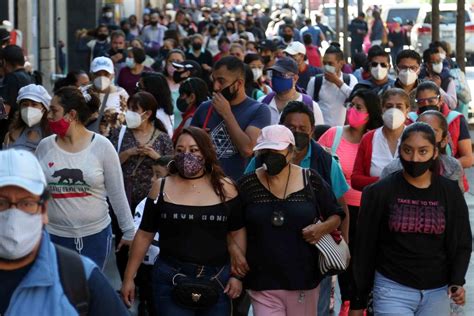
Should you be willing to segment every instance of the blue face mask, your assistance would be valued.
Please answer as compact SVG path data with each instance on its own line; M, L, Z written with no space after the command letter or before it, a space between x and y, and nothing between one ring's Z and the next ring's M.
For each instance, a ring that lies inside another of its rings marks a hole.
M272 79L272 89L277 93L282 93L289 90L293 87L293 78L286 78L275 76L273 76Z

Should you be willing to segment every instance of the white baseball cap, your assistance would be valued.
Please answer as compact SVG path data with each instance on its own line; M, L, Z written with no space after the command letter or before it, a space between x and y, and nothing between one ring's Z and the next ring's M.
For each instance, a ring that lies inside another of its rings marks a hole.
M253 150L256 151L265 149L278 150L282 150L286 149L290 145L295 145L295 141L293 133L288 128L283 125L273 125L265 127L261 130L261 133L257 139L257 143Z
M292 55L301 54L306 55L306 50L305 45L300 42L296 41L292 41L285 49L284 52L288 54L294 56Z
M102 70L106 71L110 74L114 74L114 66L112 61L110 58L101 56L103 57L98 57L93 60L90 67L90 72L95 73Z
M43 86L34 84L30 84L28 85L23 87L19 90L17 99L17 103L20 103L21 100L25 100L26 99L41 103L43 104L48 111L50 106L51 101L51 97L47 91Z
M6 150L0 151L0 187L11 186L16 186L24 189L35 195L41 195L45 190L47 183L43 170L36 157L30 152L23 150L10 149Z

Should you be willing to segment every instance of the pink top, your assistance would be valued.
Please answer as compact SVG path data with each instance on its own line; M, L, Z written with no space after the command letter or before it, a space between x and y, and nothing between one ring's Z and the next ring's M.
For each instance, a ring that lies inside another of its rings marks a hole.
M347 140L342 136L338 147L336 151L342 169L345 177L350 187L351 185L351 177L353 170L356 157L359 146L359 144L352 143ZM336 127L332 127L324 133L320 138L318 142L321 145L330 149L331 149L336 133ZM351 188L345 193L344 197L347 204L353 206L360 206L361 196L362 192L355 190Z

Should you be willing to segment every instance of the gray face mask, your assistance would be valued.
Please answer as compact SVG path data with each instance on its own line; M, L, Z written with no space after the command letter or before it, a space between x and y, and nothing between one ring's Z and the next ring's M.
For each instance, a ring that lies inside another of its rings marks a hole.
M43 225L40 211L36 214L30 214L15 208L13 208L0 212L0 258L11 260L19 259L31 253L41 237Z

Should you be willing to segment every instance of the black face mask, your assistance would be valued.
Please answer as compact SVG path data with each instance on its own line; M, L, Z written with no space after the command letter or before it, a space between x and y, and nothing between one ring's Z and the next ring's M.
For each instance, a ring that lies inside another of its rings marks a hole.
M202 46L202 43L193 43L192 46L193 50L198 51L196 50L201 50Z
M440 110L438 106L434 105L430 105L428 106L424 106L419 108L419 110L420 114L426 111L433 110L438 111Z
M101 41L103 41L107 39L108 35L109 34L100 33L97 35L97 39Z
M265 65L269 63L271 59L271 56L267 55L268 56L262 56L262 60Z
M158 21L154 21L149 23L153 26L157 26L158 25Z
M225 88L220 91L220 92L226 100L230 102L235 99L237 95L237 91L232 92L230 91L230 87L234 85L236 82L235 80L233 83L229 85Z
M288 42L292 40L293 36L294 35L289 34L285 34L284 33L283 38L285 41L286 42Z
M178 99L176 104L179 111L183 113L188 109L189 105L185 99L179 98Z
M261 158L263 168L264 168L269 176L274 176L280 173L285 167L288 163L286 160L286 156L282 154L273 152L268 152L261 155L260 156L260 160Z
M295 146L297 151L301 151L307 147L309 143L310 139L309 135L306 133L299 132L295 132L293 133L295 140Z
M233 28L227 28L227 31L231 33L234 33L235 31L235 29Z
M161 50L160 48L160 53L162 57L166 57L168 54L170 50L168 49L166 49L162 48Z
M182 72L175 71L173 74L173 80L175 83L179 83L185 80L187 78L183 78L182 76Z
M433 162L433 158L430 159L424 162L407 161L400 156L400 161L404 169L411 177L416 178L422 175L432 166Z

